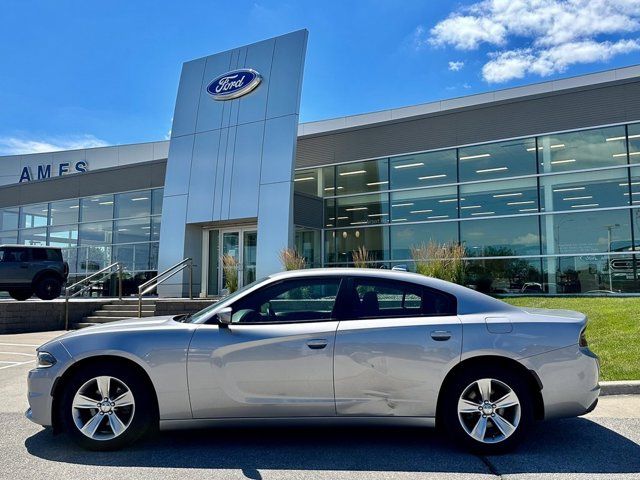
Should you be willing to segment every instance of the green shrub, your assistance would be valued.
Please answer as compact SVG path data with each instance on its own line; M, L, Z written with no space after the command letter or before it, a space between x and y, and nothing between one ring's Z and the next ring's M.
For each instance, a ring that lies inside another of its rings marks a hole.
M461 284L464 280L466 264L464 259L465 253L465 249L460 245L452 243L445 243L441 244L434 242L430 242L427 244L423 243L419 245L411 247L411 256L415 263L416 272L423 275Z

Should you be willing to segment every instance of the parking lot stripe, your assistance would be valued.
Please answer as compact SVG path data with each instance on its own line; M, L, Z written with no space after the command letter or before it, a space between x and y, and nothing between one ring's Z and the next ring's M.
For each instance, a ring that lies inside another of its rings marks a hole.
M35 362L35 358L34 360L24 361L26 362L20 362L14 363L10 365L0 366L0 370L23 365L30 363Z
M33 357L37 356L35 354L25 353L20 352L16 352L0 351L0 354L17 355Z
M28 347L32 347L36 348L40 346L41 345L31 344L13 343L0 343L0 346L11 346Z

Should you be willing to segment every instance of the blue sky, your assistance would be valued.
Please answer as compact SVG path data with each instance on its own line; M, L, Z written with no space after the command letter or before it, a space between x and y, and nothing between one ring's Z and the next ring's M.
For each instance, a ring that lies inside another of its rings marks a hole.
M640 0L493 0L460 2L396 0L252 1L74 0L4 0L0 12L0 154L163 140L169 132L181 62L305 27L310 31L300 121L310 121L403 106L640 63Z

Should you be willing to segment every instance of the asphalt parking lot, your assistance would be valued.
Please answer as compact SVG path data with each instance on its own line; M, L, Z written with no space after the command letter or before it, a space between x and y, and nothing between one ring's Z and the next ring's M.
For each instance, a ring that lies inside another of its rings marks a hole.
M34 364L34 347L57 335L53 332L0 336L0 479L58 478L73 479L100 478L137 479L159 478L166 479L350 479L354 478L379 479L520 479L529 478L640 479L640 396L603 397L597 409L586 417L539 424L517 452L505 456L481 457L460 451L429 429L399 427L337 428L222 428L210 430L161 433L124 451L99 453L85 451L75 446L63 435L56 436L23 418L26 407L26 373Z

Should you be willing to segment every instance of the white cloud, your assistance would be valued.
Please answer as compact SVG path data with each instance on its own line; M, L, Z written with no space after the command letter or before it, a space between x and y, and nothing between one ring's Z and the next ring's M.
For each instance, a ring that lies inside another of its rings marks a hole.
M460 71L464 66L464 62L462 61L449 61L448 64L448 69L455 72Z
M11 136L0 137L0 155L12 155L34 153L40 153L64 150L71 150L89 148L102 147L108 145L106 142L92 135L72 135L74 136L39 138L30 138Z
M575 42L554 46L550 48L538 51L531 48L513 50L491 54L491 59L482 67L482 76L488 83L500 83L513 79L522 78L529 73L545 76L564 71L573 64L600 62L607 61L616 55L640 50L640 43L636 40L620 40L616 42L599 42L588 40L580 42Z
M483 0L454 12L447 18L439 22L427 33L424 28L416 31L416 45L449 46L459 50L476 50L483 44L500 49L489 53L489 60L482 68L483 79L492 83L503 82L530 74L545 76L564 71L573 64L609 61L614 56L638 50L640 46L638 39L624 36L640 30L640 0ZM518 40L520 47L508 49L507 44L512 40Z

